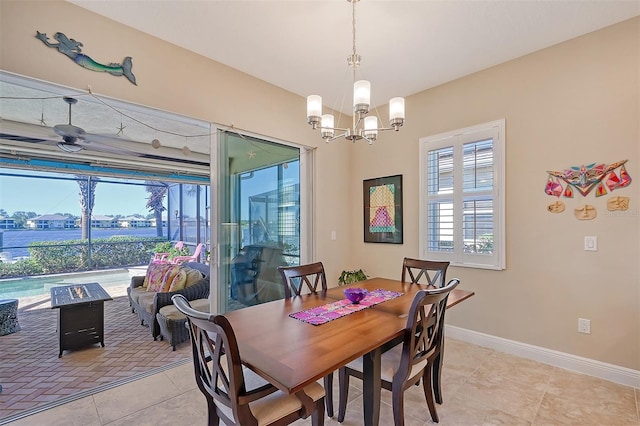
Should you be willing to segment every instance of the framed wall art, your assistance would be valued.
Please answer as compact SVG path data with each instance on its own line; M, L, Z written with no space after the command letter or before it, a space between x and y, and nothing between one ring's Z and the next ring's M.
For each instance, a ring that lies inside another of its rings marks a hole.
M402 192L402 175L391 176L365 180L363 182L364 238L364 242L380 243L403 244Z

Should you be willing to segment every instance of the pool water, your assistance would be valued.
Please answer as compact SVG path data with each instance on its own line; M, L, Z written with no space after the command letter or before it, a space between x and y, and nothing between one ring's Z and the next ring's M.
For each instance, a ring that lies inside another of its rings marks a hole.
M91 282L97 282L104 288L127 285L129 284L131 277L129 271L125 269L118 269L116 270L83 272L79 273L15 278L0 280L0 299L13 298L24 298L49 295L51 287L75 284L83 284Z

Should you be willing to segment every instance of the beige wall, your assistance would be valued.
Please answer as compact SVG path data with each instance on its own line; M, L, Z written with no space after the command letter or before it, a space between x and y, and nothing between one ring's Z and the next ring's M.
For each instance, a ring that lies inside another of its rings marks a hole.
M640 93L640 20L636 18L503 64L407 98L407 124L399 134L388 136L373 147L357 145L353 159L352 194L359 194L362 179L403 173L404 195L404 245L362 244L362 218L355 216L351 237L355 242L350 261L375 276L398 277L403 256L418 256L418 191L419 185L418 138L502 118L506 118L506 207L507 269L501 272L463 268L451 268L447 276L461 278L462 287L476 291L475 297L448 312L448 322L464 328L634 369L640 370L639 198ZM548 170L562 170L569 166L599 162L609 163L625 159L634 183L612 194L631 197L631 210L618 215L606 214L606 196L597 199L594 194L566 200L567 212L557 215L547 213L546 206L556 200L544 193ZM599 215L594 221L577 221L573 215L573 209L586 203L595 205ZM598 237L598 252L583 251L583 240L586 235ZM591 319L591 335L577 334L578 317ZM358 211L362 197L353 196L352 211Z
M398 277L403 256L418 256L418 138L500 118L506 118L507 200L507 270L499 272L452 267L448 276L462 279L462 287L476 291L475 297L448 312L449 323L496 336L640 370L639 198L637 181L617 194L631 196L631 209L623 215L606 215L606 197L577 197L566 202L569 210L588 202L599 209L597 220L579 223L569 211L559 216L546 213L546 205L552 201L543 191L547 176L545 171L583 163L628 160L628 172L639 180L639 35L640 19L635 19L532 54L407 98L407 125L398 133L383 133L376 145L318 142L319 135L309 129L304 120L304 99L224 66L98 16L64 2L0 2L0 69L78 88L92 87L94 92L222 124L231 124L257 134L317 147L315 234L316 258L323 261L331 278L344 269L364 267L370 275ZM362 244L362 179L403 173L405 238L403 245ZM123 78L86 71L52 49L46 49L34 36L36 30L52 34L58 30L84 43L84 52L104 60L132 55L138 84L136 88ZM584 235L597 235L599 249L596 253L582 251ZM577 334L577 317L591 318L592 335ZM331 230L337 231L337 241L330 240Z
M350 248L343 244L346 239L330 241L331 230L336 230L339 237L348 235L349 195L346 183L349 179L349 144L340 143L326 144L305 122L305 99L225 66L62 1L2 1L0 5L0 69L85 90L90 84L94 93L129 101L224 125L234 124L236 128L263 135L312 147L321 146L315 151L317 171L331 170L331 174L319 172L317 179L315 203L322 213L316 215L316 257L327 263L327 273L337 278L347 264ZM55 49L46 48L35 36L36 30L52 35L59 31L83 43L83 52L100 62L120 61L124 56L132 56L134 73L139 84L135 87L124 78L86 70L74 64Z

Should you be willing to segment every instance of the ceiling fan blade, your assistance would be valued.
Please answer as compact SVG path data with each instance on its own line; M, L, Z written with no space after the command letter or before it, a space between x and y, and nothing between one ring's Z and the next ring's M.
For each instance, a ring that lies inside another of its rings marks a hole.
M80 138L88 143L92 142L105 143L115 143L132 142L136 142L130 139L121 137L117 135L113 135L93 133L86 133Z
M76 138L82 138L87 133L81 128L73 125L67 124L54 125L53 129L56 134L63 137Z
M127 140L127 139L104 135L86 134L85 136L77 141L76 145L80 146L85 149L93 151L97 151L133 157L139 156L139 153L119 146L114 146L105 142L122 142Z

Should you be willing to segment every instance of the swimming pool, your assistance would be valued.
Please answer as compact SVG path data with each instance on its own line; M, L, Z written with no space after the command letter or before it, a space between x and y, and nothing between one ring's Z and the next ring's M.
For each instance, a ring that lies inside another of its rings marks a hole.
M118 269L106 271L93 271L68 274L63 274L5 279L0 281L0 299L13 298L25 298L49 295L51 287L92 282L98 282L104 288L119 286L128 285L131 279L128 269Z

